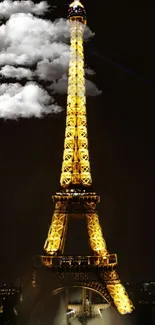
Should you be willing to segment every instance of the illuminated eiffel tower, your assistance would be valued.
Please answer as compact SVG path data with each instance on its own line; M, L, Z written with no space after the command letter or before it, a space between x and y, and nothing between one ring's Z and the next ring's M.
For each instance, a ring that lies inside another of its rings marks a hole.
M60 191L56 193L53 197L55 208L52 221L44 247L46 254L40 258L44 266L58 273L62 287L75 286L87 288L99 293L106 301L109 305L115 305L119 313L124 314L131 313L134 308L120 280L116 270L117 262L117 254L109 254L106 245L99 222L96 206L100 198L92 189L92 179L90 169L87 132L86 98L85 93L84 59L83 46L83 38L84 28L86 24L86 13L83 4L79 1L75 1L69 5L69 10L68 19L70 31L70 54L69 69L66 124L63 159L61 176L60 181ZM64 256L64 250L68 224L69 219L76 216L86 218L90 245L91 246L92 256Z

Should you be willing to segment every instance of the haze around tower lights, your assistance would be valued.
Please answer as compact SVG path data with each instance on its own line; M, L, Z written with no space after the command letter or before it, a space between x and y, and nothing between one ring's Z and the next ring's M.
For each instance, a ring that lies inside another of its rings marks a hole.
M46 1L42 1L36 4L32 1L17 1L5 0L0 3L0 77L1 81L0 90L0 118L7 119L16 119L20 117L24 118L35 117L40 118L48 114L58 114L65 108L60 106L55 99L55 94L65 94L67 91L68 67L69 61L69 30L67 20L62 18L53 21L45 19L48 11L48 15L54 11L54 7L50 7ZM101 93L94 83L86 78L86 91L87 95L95 96ZM84 37L87 40L94 35L86 25ZM86 77L92 76L95 72L85 66Z

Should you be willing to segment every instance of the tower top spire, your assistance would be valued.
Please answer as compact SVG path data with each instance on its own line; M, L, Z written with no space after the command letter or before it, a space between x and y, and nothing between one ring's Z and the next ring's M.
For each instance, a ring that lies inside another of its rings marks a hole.
M69 6L69 7L68 11L69 13L67 18L71 21L75 21L79 22L78 21L84 24L86 24L86 13L83 5L80 1L76 0L72 2Z
M72 2L69 6L70 7L74 7L75 8L79 6L83 8L84 8L84 7L80 1L76 0Z

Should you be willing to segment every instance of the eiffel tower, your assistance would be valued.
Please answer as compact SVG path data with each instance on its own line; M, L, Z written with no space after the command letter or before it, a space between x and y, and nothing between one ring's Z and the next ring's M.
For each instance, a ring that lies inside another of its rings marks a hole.
M83 40L84 29L86 24L86 13L84 7L80 1L75 1L69 5L68 20L70 31L70 53L67 102L66 128L65 132L64 149L61 175L60 182L60 191L56 193L53 197L55 208L52 220L44 247L45 255L40 257L44 266L52 271L57 273L62 287L75 286L93 290L101 295L109 305L115 306L120 314L124 314L131 313L134 308L123 285L122 285L116 270L117 266L117 255L108 252L99 221L96 206L100 199L99 195L95 193L92 187L92 179L90 169L90 164L88 147L87 126L86 101L85 88L84 63ZM90 246L92 252L91 256L65 256L64 251L69 219L76 217L82 217L86 219Z

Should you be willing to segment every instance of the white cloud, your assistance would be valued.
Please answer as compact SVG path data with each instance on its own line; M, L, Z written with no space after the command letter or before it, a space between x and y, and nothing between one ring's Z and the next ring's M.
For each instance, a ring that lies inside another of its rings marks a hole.
M5 65L7 66L2 67L0 71L0 73L3 77L10 78L14 78L18 80L25 78L29 80L32 79L33 73L30 69L26 68L18 67L14 67L9 65Z
M49 85L49 89L52 90L53 94L57 93L62 94L68 93L67 92L68 79L66 75L63 75L62 78L59 79L59 80L52 83L50 87Z
M94 34L86 24L84 31L84 40L86 41L93 37L94 37L95 33Z
M53 103L54 101L48 93L38 85L34 83L27 83L23 88L19 83L11 84L7 84L3 83L0 88L0 118L9 119L15 119L21 117L28 118L34 116L39 118L45 115L45 114L58 113L62 110L59 106Z
M37 68L35 72L37 76L41 79L50 81L54 81L62 77L63 74L68 72L69 60L69 50L65 52L64 52L57 58L52 61L52 62L48 59L46 59L42 61L37 64Z
M91 76L95 74L95 70L94 72L93 70L89 68L85 68L85 72L87 75L91 75Z
M9 20L4 24L0 26L0 65L10 64L21 65L30 65L44 59L49 59L53 61L64 53L69 51L69 46L63 41L69 38L69 31L67 22L63 18L53 22L48 21L41 18L35 17L31 14L19 13L11 16ZM93 34L87 26L86 31L87 37Z
M0 27L0 46L1 50L0 57L0 66L11 65L31 65L37 63L37 67L35 74L42 80L54 81L62 77L64 73L67 73L69 60L69 45L63 42L63 41L69 37L68 26L65 19L60 19L54 22L47 21L29 14L20 13L12 15L6 24ZM17 79L19 79L19 74L22 78L22 71L25 77L26 71L22 70L11 71L17 75ZM5 70L3 67L1 74L9 76L9 70L8 66ZM93 72L92 69L87 68L86 73L92 76ZM88 38L92 33L87 26L86 32Z
M12 14L17 13L23 12L26 13L31 13L37 15L42 15L48 10L49 6L46 1L41 1L40 3L36 4L32 1L29 0L25 1L17 1L5 0L0 3L0 19L3 18L9 18Z
M65 52L68 52L69 48L67 44L61 42L61 38L60 36L64 37L66 28L66 38L67 36L67 30L68 28L65 20L61 19L54 23L33 16L30 14L21 13L12 15L5 25L0 26L0 66L7 64L14 65L30 65L38 62L44 59L49 59L52 61L60 56Z
M53 94L56 93L64 94L68 92L67 91L68 80L66 75L63 75L59 80L52 83L50 87L49 85L49 89L52 90ZM102 93L93 82L87 79L85 79L86 91L86 96L96 96L101 94Z
M101 94L102 92L102 91L98 89L96 85L91 81L87 79L85 80L86 82L86 92L87 96L97 96Z
M50 90L54 93L67 93L67 80L69 59L69 27L66 20L60 19L53 22L32 15L42 15L48 8L47 3L43 1L38 4L34 4L31 0L23 1L13 1L6 0L0 3L0 18L9 18L6 23L0 26L0 76L4 78L9 78L19 80L26 78L27 80L38 79L51 82ZM42 89L37 83L31 82L23 86L18 83L12 84L2 84L0 87L0 118L11 118L36 116L40 117L46 114L59 112L62 109L56 105L47 91ZM94 84L86 80L87 95L98 95L100 92ZM86 40L94 35L86 26L84 36ZM87 67L86 72L87 75L92 75L93 71Z

